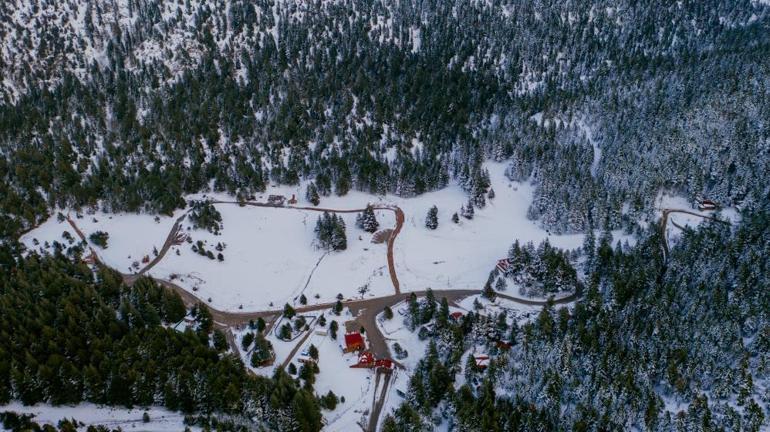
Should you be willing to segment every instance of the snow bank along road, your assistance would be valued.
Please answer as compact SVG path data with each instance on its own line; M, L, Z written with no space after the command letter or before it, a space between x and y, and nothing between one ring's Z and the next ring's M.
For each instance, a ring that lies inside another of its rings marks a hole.
M409 298L412 293L401 293L393 258L393 246L405 220L403 211L398 206L375 206L374 209L394 211L396 224L389 237L387 254L388 266L395 293L393 295L357 300L349 300L344 303L356 317L356 321L366 329L371 350L375 356L391 358L391 354L385 338L376 324L376 316L385 309ZM284 311L279 309L245 312L235 312L219 310L207 305L216 326L231 335L230 327L240 327L257 318L261 318L272 321ZM132 285L139 277L143 277L148 270L161 261L172 245L178 241L179 228L186 213L176 220L157 256L136 274L127 274L120 272L126 284ZM156 282L169 289L178 293L188 307L206 302L178 285L166 280L153 278ZM450 303L468 296L480 294L482 290L468 289L450 289L448 290L433 290L434 295L439 299L445 297ZM357 213L365 209L347 209L343 210L311 207L279 207L268 204L248 201L243 204L258 207L270 207L336 213ZM521 304L533 306L545 306L549 301L523 299L498 293L498 297ZM331 309L335 303L323 303L296 308L299 313ZM552 304L565 304L578 299L578 293L554 300ZM86 241L85 236L70 217L66 218L81 240ZM95 250L90 248L91 258L95 264L106 266L99 258ZM214 204L229 204L242 205L233 201L214 201ZM414 291L417 297L424 297L428 291Z

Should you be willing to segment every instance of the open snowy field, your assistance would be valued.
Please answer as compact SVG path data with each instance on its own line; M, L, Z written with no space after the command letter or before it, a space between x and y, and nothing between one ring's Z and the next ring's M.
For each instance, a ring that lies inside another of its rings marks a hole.
M127 409L102 406L86 403L73 406L57 406L43 405L25 406L17 401L7 405L0 405L0 412L7 411L34 415L33 421L42 425L46 423L55 425L62 419L74 419L87 425L79 430L85 430L87 426L104 425L111 429L119 427L126 431L159 432L181 431L185 429L183 414L156 407ZM145 411L149 415L150 421L145 423L142 418ZM200 431L199 427L191 427L191 431ZM0 423L0 431L5 430Z
M367 296L392 294L392 287L386 267L386 245L371 244L371 235L355 228L355 213L341 215L345 219L348 242L347 251L327 252L313 246L315 239L314 229L320 212L281 208L241 206L234 204L215 204L221 214L224 228L218 236L204 230L193 230L188 220L184 221L183 230L193 241L173 247L161 262L148 273L155 277L170 280L191 291L217 308L228 310L256 310L281 307L286 303L297 305L300 295L304 294L310 303L333 302L340 292L347 298L358 296L358 288L368 284ZM193 251L191 246L201 240L207 249L217 255L216 245L222 243L224 260L210 259ZM380 218L383 225L394 222L383 214Z
M97 252L104 263L124 273L132 273L131 264L135 261L141 261L144 256L153 257L153 248L161 248L176 218L183 214L185 210L178 210L173 217L142 214L133 214L121 213L109 214L99 211L94 212L84 211L80 212L61 210L62 215L69 215L86 237L97 231L103 231L109 233L109 238L106 249L90 244ZM80 241L75 231L66 220L59 221L55 213L49 219L34 230L22 236L20 240L28 249L39 251L47 240L51 244L54 240L67 244L62 235L64 231L69 232L76 242ZM39 240L38 245L34 244L35 239Z
M371 244L372 235L355 227L356 213L340 213L346 224L348 250L328 253L315 247L315 224L321 212L287 207L279 208L215 204L223 219L223 228L219 235L191 228L189 219L184 220L181 231L193 241L174 246L148 274L161 279L172 280L217 309L250 311L278 308L287 303L298 305L300 295L304 294L309 304L333 302L339 293L346 298L361 298L360 288L365 287L363 297L382 296L395 293L387 266L387 244ZM416 197L375 196L354 191L344 196L322 197L319 207L337 210L362 209L369 203L380 206L395 205L403 210L406 220L394 245L394 261L401 291L456 289L480 289L499 258L505 257L513 240L538 243L547 238L554 246L570 249L582 246L583 234L551 235L525 216L535 188L528 184L511 182L504 176L505 164L486 163L496 196L470 220L461 217L457 225L450 219L469 199L457 184ZM160 250L174 222L185 210L180 210L172 217L125 214L83 213L79 219L71 212L73 219L87 236L98 230L109 233L108 248L94 247L104 262L126 273L136 272L130 266L146 256L152 260L154 248ZM60 222L54 217L22 238L28 248L37 250L47 241L60 240L64 230L74 232L66 221ZM303 199L305 184L292 187L273 187L255 198L263 203L271 193L298 197L298 207L312 206ZM222 244L223 262L200 255L191 249L199 241L217 256L217 244ZM423 225L428 209L435 204L438 208L439 227L431 231ZM395 213L389 210L377 210L381 230L395 227ZM191 199L211 198L224 201L234 199L222 193L187 197ZM615 233L615 239L633 240Z

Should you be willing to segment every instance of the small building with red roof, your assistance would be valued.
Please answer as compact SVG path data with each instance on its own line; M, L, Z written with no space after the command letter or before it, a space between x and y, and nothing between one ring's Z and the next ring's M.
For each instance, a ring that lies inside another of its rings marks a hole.
M357 351L363 351L366 347L364 340L362 336L359 332L349 332L351 333L346 333L344 337L345 341L345 347L343 351L347 353Z

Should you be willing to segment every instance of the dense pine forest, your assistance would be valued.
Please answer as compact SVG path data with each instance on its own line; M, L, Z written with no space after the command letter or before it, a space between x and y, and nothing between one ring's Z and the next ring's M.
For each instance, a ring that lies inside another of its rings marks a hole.
M437 328L424 359L411 379L406 403L383 423L383 431L428 431L445 420L457 431L521 431L544 430L585 431L620 430L701 431L757 431L767 427L770 388L770 214L765 210L746 220L735 232L717 222L687 233L680 246L673 249L668 264L664 265L657 230L646 233L644 241L627 251L613 245L606 238L596 246L596 258L590 269L588 293L574 309L545 307L533 321L521 327L503 320L470 313L460 324L452 324L433 302L414 303L412 317L420 325L433 319ZM486 345L497 355L485 372L462 355L471 345ZM498 349L497 340L507 340L512 345L508 352ZM663 408L680 403L681 414L673 415ZM452 381L461 369L465 375L465 384Z
M725 205L739 203L750 209L767 198L768 134L768 6L753 0L727 2L609 1L391 2L297 2L197 0L43 1L12 0L0 5L1 56L0 153L0 231L5 237L36 224L52 206L99 206L106 209L168 213L185 205L182 194L210 189L248 196L271 182L294 184L304 178L317 178L323 192L344 195L350 189L410 196L442 187L456 178L473 198L482 192L484 159L509 160L511 179L530 179L538 185L530 216L556 232L585 231L589 226L631 229L632 221L651 212L653 198L663 188L692 197L703 194Z
M86 401L101 404L132 407L158 405L191 414L222 416L246 430L291 430L314 431L320 428L321 415L314 395L298 387L293 379L281 370L271 379L250 375L240 360L216 342L218 330L212 330L212 320L205 307L196 308L195 327L182 332L170 328L182 320L188 312L177 294L164 290L150 279L139 280L130 288L122 284L122 277L110 270L103 269L95 274L86 266L61 255L44 257L32 256L20 260L9 270L0 273L0 404L16 399L24 403L75 404Z

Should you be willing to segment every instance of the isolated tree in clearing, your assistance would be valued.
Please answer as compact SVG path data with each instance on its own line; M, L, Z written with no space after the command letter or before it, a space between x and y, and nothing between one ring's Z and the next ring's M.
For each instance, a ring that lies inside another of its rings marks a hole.
M437 229L438 225L438 211L437 206L433 205L429 210L427 214L425 222L425 226L430 229L433 230Z
M344 219L339 216L324 212L322 216L318 218L315 229L318 247L324 249L337 251L347 249L347 243Z
M377 221L377 217L374 213L374 209L370 203L366 208L361 216L361 224L364 231L371 233L375 232L380 227L380 223Z
M90 241L94 244L102 248L102 249L106 249L108 244L109 234L103 231L96 231L89 236Z
M462 206L461 207L460 214L465 218L469 220L473 219L474 215L474 207L473 203L470 199L467 204L468 205Z

